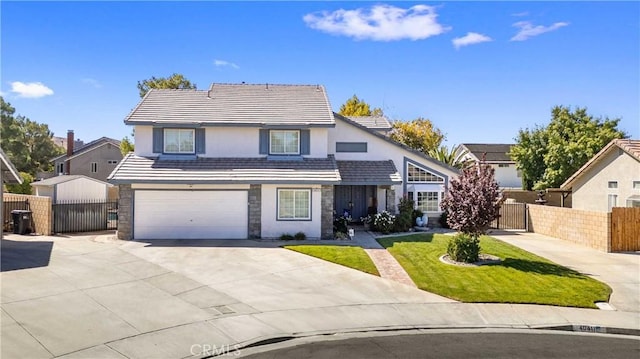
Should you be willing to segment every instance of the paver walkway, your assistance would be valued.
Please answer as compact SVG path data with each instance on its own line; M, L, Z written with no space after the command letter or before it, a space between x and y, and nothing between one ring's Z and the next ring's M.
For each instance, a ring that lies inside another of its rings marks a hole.
M417 287L403 268L391 254L383 247L379 244L371 234L365 231L356 231L353 241L359 243L372 260L379 272L381 277L414 287Z

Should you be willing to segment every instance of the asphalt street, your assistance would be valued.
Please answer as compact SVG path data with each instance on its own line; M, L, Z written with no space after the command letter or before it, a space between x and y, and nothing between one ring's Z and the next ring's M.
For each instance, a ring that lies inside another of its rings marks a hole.
M545 332L537 333L533 331L529 333L438 333L378 336L340 340L323 340L309 343L299 342L299 344L289 343L287 347L259 353L240 352L235 354L244 358L259 359L277 358L282 359L304 358L311 359L336 358L354 359L363 358L508 358L528 359L553 358L597 359L604 358L640 358L640 339L636 337L627 337L607 335L588 335L562 332L554 333Z

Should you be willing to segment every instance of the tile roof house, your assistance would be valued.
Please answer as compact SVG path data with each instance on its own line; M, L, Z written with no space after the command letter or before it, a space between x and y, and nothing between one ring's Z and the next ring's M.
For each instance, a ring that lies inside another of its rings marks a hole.
M640 207L640 140L626 139L615 139L608 144L570 177L561 185L562 190L572 190L572 208L591 211L610 212L612 207Z
M98 180L105 181L107 177L113 170L123 157L120 150L120 141L106 137L102 137L86 144L79 145L79 141L74 141L74 133L70 130L67 135L67 150L66 154L56 157L51 160L54 164L55 175L82 175L93 178Z
M308 238L333 238L333 214L348 211L355 220L365 215L370 209L395 211L399 200L407 194L416 200L419 207L432 216L440 215L439 204L451 178L458 174L457 170L391 140L374 128L332 112L324 87L318 85L214 84L207 90L150 90L125 119L125 124L135 126L135 152L128 154L109 176L109 181L120 188L118 235L119 239L191 239L276 238L286 233L304 232Z
M384 116L346 116L351 120L361 125L371 129L375 130L383 134L389 133L392 129L392 125L390 121Z
M501 188L522 188L522 181L521 176L516 167L515 161L510 158L509 153L513 144L468 144L460 144L459 151L465 151L468 153L463 157L476 163L484 159L485 162L494 168L496 180Z

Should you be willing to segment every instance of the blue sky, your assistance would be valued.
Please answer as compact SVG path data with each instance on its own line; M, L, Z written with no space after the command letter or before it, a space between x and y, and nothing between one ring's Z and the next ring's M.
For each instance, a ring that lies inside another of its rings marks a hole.
M446 143L512 143L519 129L548 124L553 105L588 107L588 112L597 117L621 118L620 127L635 139L640 137L640 2L266 2L1 2L1 67L0 92L21 114L49 126L56 136L64 136L69 129L86 142L105 135L119 139L132 132L122 121L139 100L137 80L181 73L204 90L213 82L324 84L334 111L354 94L384 111L391 120L410 120L419 117L428 118L446 134Z

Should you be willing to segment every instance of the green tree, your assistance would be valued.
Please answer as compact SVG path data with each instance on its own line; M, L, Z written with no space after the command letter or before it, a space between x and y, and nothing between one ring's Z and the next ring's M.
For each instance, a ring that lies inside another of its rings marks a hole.
M346 101L340 108L339 114L343 116L383 116L383 111L379 108L375 108L371 111L370 105L363 100L360 99L354 94L351 98Z
M6 184L7 192L11 193L31 195L32 191L31 183L33 182L34 178L31 174L24 172L19 172L22 179L22 184Z
M512 147L510 154L523 178L523 187L528 190L533 189L539 190L549 188L557 188L614 138L624 138L627 134L617 129L620 119L596 118L588 114L586 108L577 108L573 112L569 107L557 106L552 109L552 119L547 127L537 127L532 130L520 130L516 141L516 145Z
M467 167L474 162L464 157L468 154L468 151L459 149L459 146L454 145L450 148L444 145L443 145L435 149L430 150L428 153L429 156L441 162L453 167L460 169Z
M137 85L139 92L141 98L145 96L147 92L151 89L195 89L197 88L196 84L192 83L181 74L175 73L170 76L165 78L163 77L153 77L140 81L138 81Z
M127 155L130 152L134 151L134 145L126 135L121 141L120 144L120 150L123 156Z
M390 134L390 138L411 148L422 152L428 155L430 151L436 151L445 137L439 129L433 126L431 121L421 117L409 122L399 121L395 121L392 126L392 130Z
M2 141L1 146L9 158L19 171L28 173L34 176L39 172L50 171L52 167L51 159L63 153L65 150L54 144L52 137L53 135L46 124L41 124L20 115L15 116L15 109L0 96L1 114L1 125L0 132L2 136Z

